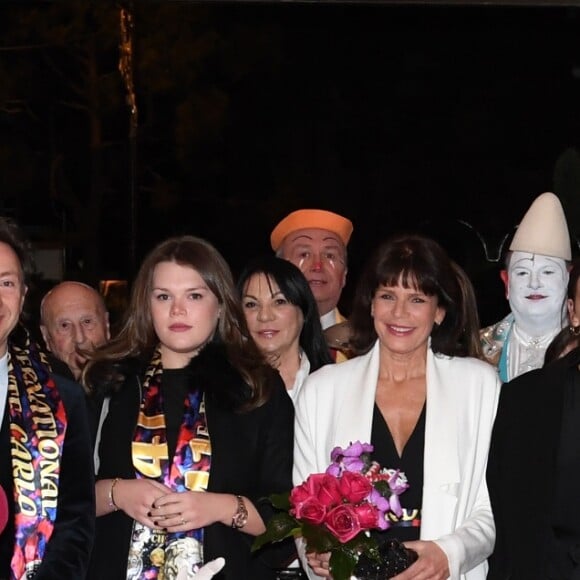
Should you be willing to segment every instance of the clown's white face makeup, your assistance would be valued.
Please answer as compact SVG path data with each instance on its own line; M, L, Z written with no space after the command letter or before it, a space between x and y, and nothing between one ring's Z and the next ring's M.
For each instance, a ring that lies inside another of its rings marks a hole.
M507 296L517 324L530 336L541 336L556 329L561 329L565 314L565 304L568 280L569 276L565 261L562 259L519 251L514 251L511 257L508 271Z

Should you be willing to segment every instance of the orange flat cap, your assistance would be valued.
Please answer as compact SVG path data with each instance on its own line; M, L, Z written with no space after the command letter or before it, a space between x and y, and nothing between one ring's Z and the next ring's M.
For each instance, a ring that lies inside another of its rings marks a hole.
M271 246L275 252L279 249L287 235L297 230L313 228L328 230L338 235L346 247L353 231L353 225L350 220L330 211L314 209L303 209L292 212L279 222L273 230L270 237Z

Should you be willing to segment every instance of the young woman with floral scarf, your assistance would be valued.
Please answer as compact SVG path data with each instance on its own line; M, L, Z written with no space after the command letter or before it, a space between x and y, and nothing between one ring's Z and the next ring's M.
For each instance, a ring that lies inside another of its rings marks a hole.
M250 547L254 536L263 532L271 509L264 497L291 488L293 432L293 408L279 376L264 360L249 335L236 295L230 271L222 256L208 242L188 235L161 242L145 259L136 278L124 325L115 339L95 353L85 372L85 380L101 409L96 433L97 497L97 534L90 573L92 579L146 579L192 578L202 563L223 555L227 563L216 579L274 578L272 568L279 564L273 553L251 554Z

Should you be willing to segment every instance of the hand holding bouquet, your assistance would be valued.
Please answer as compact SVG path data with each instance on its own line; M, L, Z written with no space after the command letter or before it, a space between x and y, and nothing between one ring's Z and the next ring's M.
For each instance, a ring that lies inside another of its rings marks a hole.
M274 506L280 510L269 522L265 533L255 539L253 549L257 549L267 543L278 541L290 536L305 538L307 552L331 553L330 570L335 580L348 580L363 553L367 561L381 563L381 554L376 542L370 535L369 530L387 530L390 525L388 517L389 513L400 517L402 512L399 497L409 486L404 474L397 470L382 468L378 463L371 461L372 445L358 441L343 449L337 446L331 453L331 463L325 472L310 475L304 483L293 488L289 494L275 495L270 498Z

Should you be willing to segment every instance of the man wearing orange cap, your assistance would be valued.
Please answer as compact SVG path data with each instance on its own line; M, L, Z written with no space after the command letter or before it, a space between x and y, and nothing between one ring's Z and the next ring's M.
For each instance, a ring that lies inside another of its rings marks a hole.
M295 264L304 274L310 285L318 306L322 328L326 329L345 320L338 310L337 305L346 282L347 268L347 246L353 231L353 225L350 220L330 211L315 209L302 209L291 213L281 220L271 233L271 246L278 256ZM337 363L342 359L338 356Z

